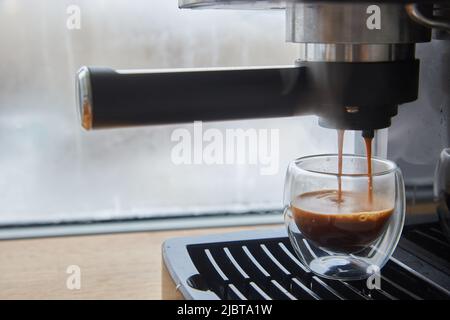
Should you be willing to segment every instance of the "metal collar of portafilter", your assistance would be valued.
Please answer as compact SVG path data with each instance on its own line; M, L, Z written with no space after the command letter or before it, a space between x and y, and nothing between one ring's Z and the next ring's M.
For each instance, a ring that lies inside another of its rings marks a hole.
M265 0L248 1L242 0L223 1L219 0L179 0L181 8L201 8L270 9L277 8L286 10L286 38L288 42L298 43L300 48L299 57L295 65L306 68L304 82L306 86L302 103L310 103L319 117L319 124L323 127L359 130L384 128L390 126L392 117L397 114L397 105L417 99L419 66L419 61L415 59L415 43L430 41L431 31L413 21L407 14L404 1L383 1L379 2L349 1L287 1Z

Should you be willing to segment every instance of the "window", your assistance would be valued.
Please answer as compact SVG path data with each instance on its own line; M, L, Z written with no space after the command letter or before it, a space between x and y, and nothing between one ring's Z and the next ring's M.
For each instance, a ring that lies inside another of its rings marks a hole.
M188 124L84 132L81 128L75 107L74 76L79 67L86 65L109 66L116 69L276 65L292 64L296 60L297 46L285 43L283 12L272 11L250 12L243 11L181 10L177 8L177 1L147 0L121 1L117 0L29 1L3 0L0 4L0 37L2 41L0 53L0 144L2 152L0 159L0 192L1 196L0 225L47 223L140 218L211 213L240 212L281 208L285 169L289 161L303 155L337 151L335 132L318 127L315 117L210 123L203 123L203 131L213 127L223 133L228 129L279 130L279 154L276 173L261 175L261 164L209 165L205 164L177 165L170 156L176 143L170 139L175 129L184 128L192 132L194 124ZM69 14L66 8L75 4L80 10L80 29L68 29L66 25ZM352 153L353 141L349 133L345 150Z

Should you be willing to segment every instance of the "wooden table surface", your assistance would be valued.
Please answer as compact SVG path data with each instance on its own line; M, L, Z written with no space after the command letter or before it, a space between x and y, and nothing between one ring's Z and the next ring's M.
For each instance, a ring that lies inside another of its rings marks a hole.
M254 229L259 228L270 228L270 226L262 226L250 227L242 227L149 232L49 238L0 241L0 299L161 299L161 245L165 239L174 237L211 234ZM81 288L77 290L68 290L66 282L70 275L66 272L68 267L73 265L79 266L81 274Z

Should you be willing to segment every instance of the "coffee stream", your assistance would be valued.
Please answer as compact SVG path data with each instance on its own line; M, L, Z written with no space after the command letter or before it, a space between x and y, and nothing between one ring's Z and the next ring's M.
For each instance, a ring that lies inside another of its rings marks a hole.
M338 139L338 203L342 202L342 178L343 158L343 147L345 131L346 130L340 129L338 131L337 129Z
M367 164L368 170L368 195L369 203L373 203L373 187L372 166L372 137L364 137L366 149Z
M345 130L341 129L337 129L338 141L338 199L337 203L341 203L343 200L342 195L342 191L343 157L343 149ZM373 188L372 165L372 143L373 137L364 137L365 144L366 150L367 166L368 170L367 172L368 176L368 199L369 203L373 203Z
M373 197L372 156L372 135L364 136L367 156L368 193L364 191L344 191L342 187L344 130L338 130L338 190L323 190L304 193L297 196L292 203L292 211L295 223L303 236L322 248L342 252L356 252L365 248L378 239L385 229L394 210L386 198L382 196Z

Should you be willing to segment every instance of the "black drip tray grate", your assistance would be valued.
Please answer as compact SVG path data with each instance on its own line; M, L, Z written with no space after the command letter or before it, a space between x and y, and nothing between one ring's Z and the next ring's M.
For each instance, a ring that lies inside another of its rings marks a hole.
M284 232L272 230L272 235L253 232L246 233L244 239L239 241L239 235L231 234L230 239L223 235L216 239L212 236L195 241L195 238L185 238L186 241L166 243L164 248L165 254L164 259L179 288L186 298L201 299L213 298L242 300L247 299L286 299L290 300L345 299L360 299L364 300L379 299L450 299L450 291L422 274L396 258L392 258L381 271L381 289L369 290L365 280L347 282L324 279L313 274L298 260L290 243ZM411 239L417 235L407 232L404 238L408 243L417 246ZM402 256L410 257L410 253L402 248L398 248ZM420 267L426 266L428 271L433 269L418 258ZM180 262L184 255L188 256L189 263ZM176 263L171 262L171 255L175 256ZM445 273L447 282L450 277ZM205 295L197 295L198 291ZM424 252L429 251L421 247Z
M446 237L442 232L439 224L426 224L423 225L406 229L400 242L401 247L437 269L450 276L450 243Z

